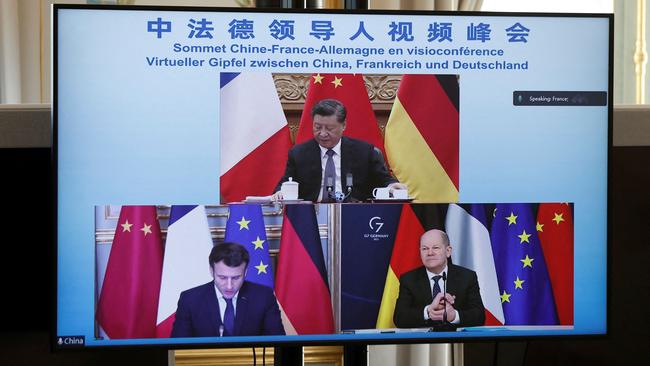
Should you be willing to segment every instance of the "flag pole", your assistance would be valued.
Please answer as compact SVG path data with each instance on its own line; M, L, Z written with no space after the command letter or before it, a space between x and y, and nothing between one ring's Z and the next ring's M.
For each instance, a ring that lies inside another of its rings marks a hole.
M344 365L349 365L368 366L368 344L358 344L352 345L347 343L344 347L343 361ZM352 10L364 10L368 9L368 1L345 0L345 8ZM339 308L334 310L339 310L338 316L335 319L337 328L336 329L340 331L340 297L339 295L338 302ZM339 237L337 243L340 250L340 229L339 232ZM339 224L341 223L340 218L340 204L338 204L339 214ZM340 276L340 262L337 270ZM340 286L338 286L338 294L340 295ZM341 260L338 256L336 260Z
M325 205L320 205L320 208L329 208L328 217L328 259L330 291L332 298L335 332L338 333L341 331L341 227L342 223L341 218L342 204L340 203Z

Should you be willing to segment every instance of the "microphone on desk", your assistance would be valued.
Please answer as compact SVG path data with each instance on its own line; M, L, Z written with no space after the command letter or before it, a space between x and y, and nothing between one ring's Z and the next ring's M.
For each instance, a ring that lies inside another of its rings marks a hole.
M433 324L435 325L428 330L431 332L441 332L454 331L456 330L455 325L451 324L447 319L447 311L446 307L447 303L446 296L447 295L446 290L446 285L447 277L446 272L442 272L443 288L443 302L444 306L443 311L443 318L441 324Z
M347 173L346 176L345 182L345 186L346 190L344 200L346 200L350 195L352 191L353 187L353 177L352 173Z
M442 274L443 286L443 302L444 306L443 311L443 322L445 325L448 324L447 316L446 303L447 302L446 297L446 283L447 277L446 272L443 272Z
M327 201L325 202L334 200L334 182L332 177L327 177L326 180L326 187L327 197L322 197Z
M223 337L224 330L224 326L222 325L220 325L219 328L219 336L222 337Z

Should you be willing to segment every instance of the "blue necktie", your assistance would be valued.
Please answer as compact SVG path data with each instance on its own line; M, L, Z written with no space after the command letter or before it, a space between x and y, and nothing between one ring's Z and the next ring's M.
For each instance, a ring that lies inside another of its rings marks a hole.
M224 322L224 330L225 335L230 336L234 336L234 323L235 319L234 310L234 306L231 297L230 299L224 298L227 305L225 310L223 324Z
M435 299L436 295L440 293L441 291L440 287L438 284L438 280L443 276L439 275L437 275L432 277L434 284L432 291L432 299Z
M333 156L335 152L331 149L328 149L326 153L328 157L326 162L323 180L322 195L321 202L334 202L334 192L336 185L335 181L336 175L335 165L333 160ZM331 197L327 189L328 183L331 183L332 188Z

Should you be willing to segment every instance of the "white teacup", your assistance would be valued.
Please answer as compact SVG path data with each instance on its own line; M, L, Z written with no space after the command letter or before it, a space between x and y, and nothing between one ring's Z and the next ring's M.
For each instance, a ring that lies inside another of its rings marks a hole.
M284 182L281 186L281 190L283 198L283 200L298 200L299 186L298 182L293 181L291 176L290 178L289 176L289 181Z
M374 188L372 192L375 199L389 199L389 197L390 189L386 187L377 187L379 188Z
M408 190L406 189L394 189L392 193L394 199L408 199Z

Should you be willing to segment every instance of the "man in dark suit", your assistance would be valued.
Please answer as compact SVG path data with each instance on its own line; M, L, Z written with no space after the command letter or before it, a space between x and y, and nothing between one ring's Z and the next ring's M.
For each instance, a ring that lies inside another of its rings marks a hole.
M332 99L325 99L314 105L311 112L313 124L314 139L294 146L289 152L285 173L275 189L276 193L272 196L274 200L282 199L281 185L290 178L299 183L299 192L298 197L305 200L325 202L332 201L336 192L340 192L344 195L349 195L349 200L356 201L362 201L372 197L372 190L377 187L389 187L389 189L406 189L406 187L389 174L381 152L372 145L363 141L342 136L346 125L346 109L339 101Z
M253 283L244 280L249 260L249 254L243 245L235 243L223 243L213 247L209 257L210 268L214 281L185 291L181 293L171 336L176 337L242 336L263 335L281 335L285 334L277 301L271 288Z
M445 232L438 230L429 230L423 234L420 240L420 254L423 266L402 275L400 279L400 288L393 319L396 326L402 328L412 328L436 326L458 327L477 326L484 325L485 315L476 273L466 268L448 263L452 248ZM446 294L444 290L446 284Z

